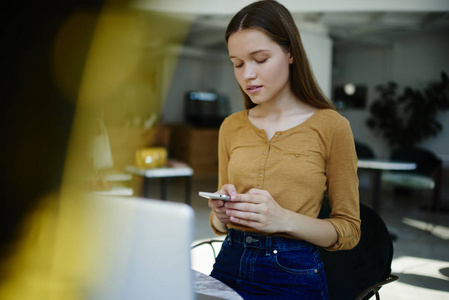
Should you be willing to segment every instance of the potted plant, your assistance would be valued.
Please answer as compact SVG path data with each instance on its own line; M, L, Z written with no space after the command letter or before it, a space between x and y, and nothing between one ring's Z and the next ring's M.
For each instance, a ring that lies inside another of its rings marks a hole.
M375 87L380 97L374 101L370 108L370 116L367 121L367 126L376 133L384 138L392 149L397 148L405 148L413 146L432 136L437 136L442 129L442 125L436 118L438 112L448 110L449 108L449 80L446 72L441 72L441 82L429 84L423 91L407 86L401 94L397 94L398 87L396 83L390 82L385 85L379 85Z

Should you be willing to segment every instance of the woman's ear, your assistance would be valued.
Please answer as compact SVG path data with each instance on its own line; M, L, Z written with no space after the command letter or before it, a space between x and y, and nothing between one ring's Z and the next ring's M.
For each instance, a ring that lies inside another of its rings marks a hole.
M293 64L294 61L293 56L291 50L289 53L289 64Z

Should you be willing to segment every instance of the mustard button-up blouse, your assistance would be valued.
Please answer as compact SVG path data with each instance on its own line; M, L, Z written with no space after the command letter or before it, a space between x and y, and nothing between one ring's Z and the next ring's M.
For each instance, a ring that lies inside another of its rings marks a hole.
M266 189L283 208L312 217L318 217L324 195L327 190L332 211L328 219L334 226L338 235L337 243L326 250L335 250L350 249L356 246L360 238L360 224L357 167L357 159L352 132L348 121L336 111L328 109L319 109L306 121L288 130L276 132L270 141L263 130L256 127L249 121L247 110L236 113L225 119L220 128L219 141L219 189L225 184L230 183L234 185L239 193L244 193L253 188ZM256 232L253 228L244 227L230 222L228 226L239 230ZM211 221L211 226L217 234L223 234L215 229ZM281 233L276 233L283 236L294 237Z

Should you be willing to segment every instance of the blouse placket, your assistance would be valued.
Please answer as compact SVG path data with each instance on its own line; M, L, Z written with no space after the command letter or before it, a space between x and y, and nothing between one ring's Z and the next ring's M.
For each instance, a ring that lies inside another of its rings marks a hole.
M272 138L271 140L267 141L266 146L265 146L263 151L264 151L259 162L257 180L257 187L258 189L262 189L265 176L266 172L265 173L266 168L265 168L270 154L271 146L271 142L278 138L280 134L280 132L276 132Z

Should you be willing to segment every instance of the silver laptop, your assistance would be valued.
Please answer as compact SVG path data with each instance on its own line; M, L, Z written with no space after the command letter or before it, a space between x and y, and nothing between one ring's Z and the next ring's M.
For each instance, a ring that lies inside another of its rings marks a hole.
M104 268L99 279L92 288L88 288L88 299L99 300L180 299L195 299L192 269L190 265L190 248L193 238L193 231L194 213L192 208L186 204L131 197L97 196L92 201L91 215L92 228L99 237L97 250L101 251L100 262L94 262L97 267Z

